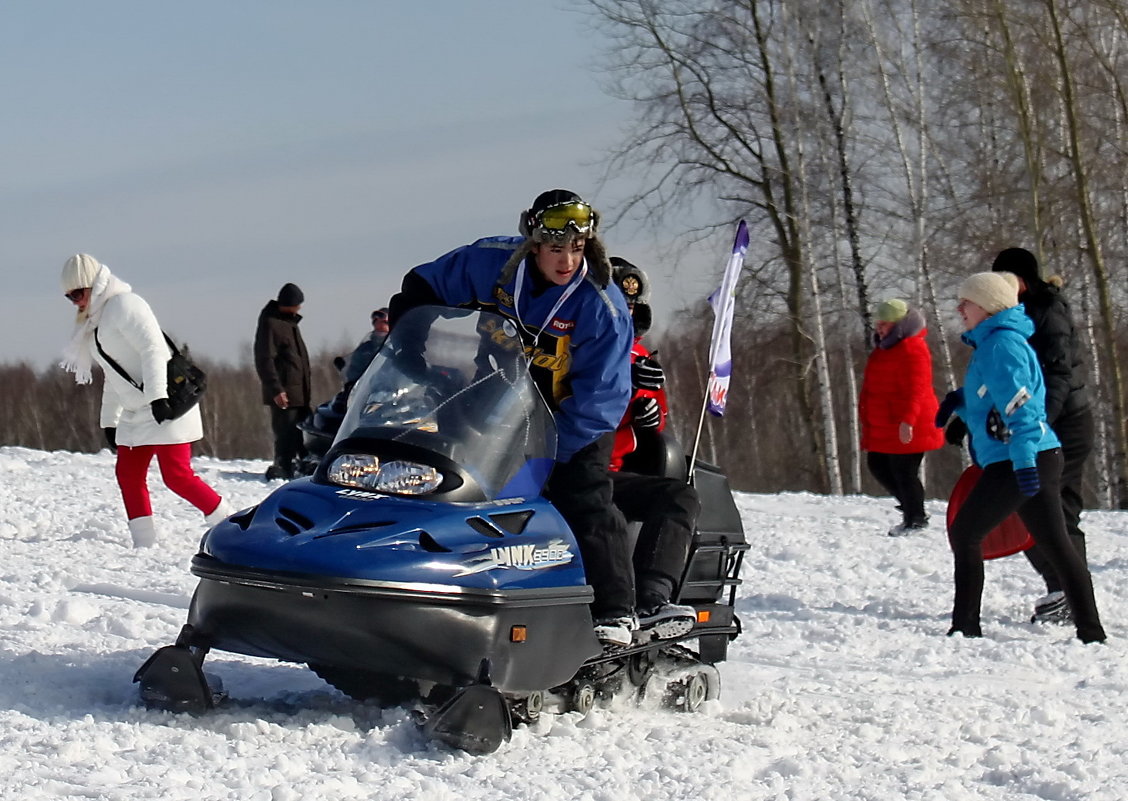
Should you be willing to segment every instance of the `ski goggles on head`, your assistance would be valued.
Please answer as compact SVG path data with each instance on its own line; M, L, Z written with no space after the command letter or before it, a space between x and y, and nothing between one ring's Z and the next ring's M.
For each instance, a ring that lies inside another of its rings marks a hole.
M595 214L591 206L581 201L571 201L547 207L534 215L531 227L555 238L562 238L571 233L586 236L594 231L595 223Z

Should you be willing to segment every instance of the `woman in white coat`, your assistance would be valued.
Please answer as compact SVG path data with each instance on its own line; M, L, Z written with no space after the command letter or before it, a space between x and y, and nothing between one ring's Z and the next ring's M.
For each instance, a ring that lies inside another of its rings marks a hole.
M100 418L110 448L116 450L116 476L123 499L134 547L150 547L156 538L147 480L148 467L156 455L163 481L168 488L198 508L210 526L230 514L234 508L193 472L191 464L191 444L203 437L200 409L195 407L177 419L170 419L167 395L167 362L171 355L158 321L147 303L105 266L85 253L68 258L61 275L64 294L77 307L76 326L60 366L75 374L77 383L91 383L91 365L95 359L105 372ZM107 361L107 355L143 388L139 390Z

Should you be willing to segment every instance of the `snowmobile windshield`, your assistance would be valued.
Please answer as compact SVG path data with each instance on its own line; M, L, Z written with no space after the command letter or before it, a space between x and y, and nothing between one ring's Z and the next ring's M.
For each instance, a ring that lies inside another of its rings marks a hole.
M529 374L526 355L513 322L492 312L423 305L405 313L351 392L347 411L333 443L371 443L377 452L381 443L397 443L450 460L471 474L489 500L535 495L540 491L552 465L556 449L556 431L552 416Z

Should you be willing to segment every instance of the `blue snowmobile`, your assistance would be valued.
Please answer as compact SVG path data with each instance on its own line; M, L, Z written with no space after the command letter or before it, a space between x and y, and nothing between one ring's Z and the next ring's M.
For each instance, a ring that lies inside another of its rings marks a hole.
M513 722L532 722L544 711L588 711L598 699L620 694L659 695L670 705L690 712L720 691L717 670L740 626L732 610L745 544L741 521L724 475L707 465L697 465L694 479L704 507L676 600L698 609L693 631L676 639L658 640L641 631L630 646L604 651L594 635L589 607L592 597L576 542L565 521L540 492L553 464L555 433L552 416L528 374L523 347L512 322L491 312L428 306L407 313L354 389L336 437L313 475L286 483L255 506L233 515L206 532L190 570L200 579L177 643L159 649L136 671L141 697L149 708L201 713L222 699L203 672L203 660L212 649L306 664L327 682L354 698L411 705L426 734L472 753L489 753L509 738Z

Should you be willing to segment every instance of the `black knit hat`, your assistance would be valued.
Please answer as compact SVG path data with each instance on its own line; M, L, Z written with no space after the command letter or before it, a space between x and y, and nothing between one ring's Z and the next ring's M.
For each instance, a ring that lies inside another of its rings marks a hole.
M1028 287L1041 285L1044 281L1042 277L1036 257L1029 251L1023 248L1014 247L1001 250L993 262L991 270L995 272L1009 272L1021 279Z
M277 301L279 306L287 307L300 306L304 301L304 295L300 288L295 284L291 283L286 283L279 291Z

